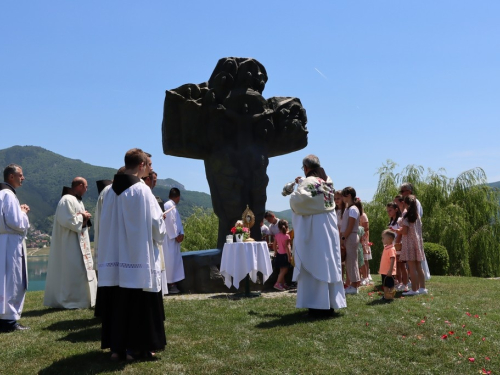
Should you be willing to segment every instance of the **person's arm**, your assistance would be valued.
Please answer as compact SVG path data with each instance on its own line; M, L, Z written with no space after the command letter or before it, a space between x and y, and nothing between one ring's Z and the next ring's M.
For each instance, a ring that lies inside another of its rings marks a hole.
M286 248L288 259L289 261L291 258L291 240L292 239L288 238L286 244Z
M276 257L277 250L276 252L277 246L277 244L276 235L273 241L272 249L274 250L274 254Z
M395 259L395 257L391 257L390 260L390 267L386 275L388 276L392 276Z

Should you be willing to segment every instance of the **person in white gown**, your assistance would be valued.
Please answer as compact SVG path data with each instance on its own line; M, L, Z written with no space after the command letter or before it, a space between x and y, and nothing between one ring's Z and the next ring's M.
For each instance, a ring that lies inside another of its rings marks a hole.
M164 239L163 243L163 247L165 267L165 271L162 278L162 284L167 287L163 287L163 294L176 294L180 292L177 287L176 283L184 279L185 275L181 251L181 244L184 238L184 231L180 215L177 209L177 204L179 203L181 196L178 188L172 188L169 193L169 201L164 204L166 214L165 221L167 230L167 234Z
M294 257L295 261L294 280L298 282L296 308L308 308L310 317L323 317L333 315L334 309L346 308L346 301L342 279L340 243L334 199L334 190L332 181L321 167L318 157L314 155L309 155L303 159L303 167L305 178L297 177L296 181L298 185L296 191L291 194L290 199L294 232Z
M17 322L21 317L26 291L28 286L25 238L29 227L29 222L27 214L30 210L26 204L21 205L16 195L16 188L21 186L24 179L22 168L15 164L10 164L4 170L4 183L0 183L0 332L5 332L29 329Z
M55 213L48 264L44 301L44 305L49 307L70 309L89 308L95 305L97 286L97 280L93 262L88 231L88 225L91 215L86 209L81 199L87 190L87 181L81 177L76 177L73 181L69 194L65 194L60 200Z
M136 148L128 151L125 156L125 170L124 174L114 176L113 183L103 197L99 223L98 254L99 292L100 297L99 306L102 321L101 342L101 349L110 348L112 360L151 357L156 351L164 349L166 342L164 323L165 318L161 288L161 261L158 244L162 242L166 232L163 214L149 187L140 180L149 173L148 156L141 150Z

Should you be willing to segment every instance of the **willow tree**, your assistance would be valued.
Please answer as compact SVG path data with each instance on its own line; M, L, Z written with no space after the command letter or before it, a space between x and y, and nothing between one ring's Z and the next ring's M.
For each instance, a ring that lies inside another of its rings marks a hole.
M448 251L450 262L450 273L457 275L487 277L500 275L500 244L499 240L500 228L500 190L488 187L485 172L479 167L464 172L455 178L448 178L442 168L436 172L429 169L426 174L422 166L409 165L398 173L395 172L397 165L389 159L379 170L379 183L372 201L364 206L370 221L370 229L374 253L374 262L378 261L383 248L377 235L387 226L388 218L384 207L398 194L399 186L405 181L413 184L415 194L421 202L424 210L422 221L424 241L442 244Z

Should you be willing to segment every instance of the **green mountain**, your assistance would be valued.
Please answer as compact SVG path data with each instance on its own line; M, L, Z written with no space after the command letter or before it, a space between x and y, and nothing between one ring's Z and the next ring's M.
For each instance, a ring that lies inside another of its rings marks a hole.
M489 183L488 185L493 188L497 188L500 189L500 181L496 181L498 182Z
M53 216L58 202L61 196L62 186L69 186L74 177L81 176L88 181L88 190L83 199L86 209L93 214L98 196L96 181L104 179L112 179L116 171L115 169L90 165L80 160L70 159L37 146L14 146L7 149L0 150L0 169L11 163L19 164L23 169L25 180L22 187L16 191L20 202L28 204L31 210L29 215L31 226L46 233L51 233ZM158 180L158 184L153 191L156 196L160 196L166 202L170 188L174 186L182 190L179 211L183 219L189 216L195 207L212 208L210 195L200 192L186 190L182 184L172 179Z

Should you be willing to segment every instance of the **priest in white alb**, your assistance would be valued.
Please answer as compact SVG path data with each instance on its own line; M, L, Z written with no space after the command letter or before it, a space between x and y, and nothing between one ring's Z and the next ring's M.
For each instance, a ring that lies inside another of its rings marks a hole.
M28 286L25 238L29 227L28 213L30 209L26 204L21 205L16 195L16 188L20 187L24 179L22 168L15 164L10 164L4 170L4 183L0 183L0 332L6 332L29 329L17 322L21 317L26 291Z
M126 359L151 358L156 351L164 349L166 342L164 323L165 318L161 290L161 260L158 245L162 242L166 232L163 213L149 187L141 182L141 178L149 174L148 157L142 150L135 148L128 151L125 156L125 169L124 174L114 176L113 183L103 197L99 223L98 256L99 290L100 299L99 306L102 322L101 349L111 348L111 360Z
M303 168L306 178L297 177L296 181L298 185L296 191L291 194L290 205L293 212L292 218L295 237L293 242L295 263L294 278L297 282L297 295L296 308L309 308L309 316L314 318L331 316L335 309L347 307L342 278L340 243L334 199L334 190L332 181L321 167L318 157L314 155L308 155L303 161Z
M81 199L87 190L87 181L81 177L76 177L73 181L69 194L63 195L58 204L54 218L53 230L51 240L51 247L49 255L44 301L44 305L49 307L70 309L89 308L95 305L97 286L97 280L94 268L88 231L88 225L91 215L87 212Z
M184 238L184 232L182 222L177 207L181 197L179 188L171 188L169 195L169 201L164 204L166 216L165 221L167 232L163 242L163 247L165 267L165 272L162 273L162 278L163 294L176 294L180 292L176 284L185 278L185 274L181 252L181 243Z

